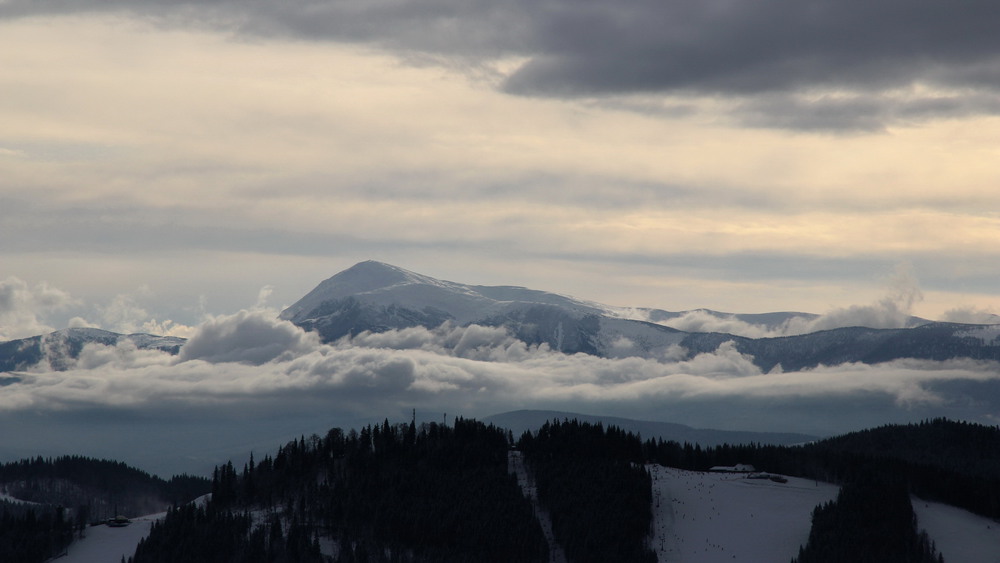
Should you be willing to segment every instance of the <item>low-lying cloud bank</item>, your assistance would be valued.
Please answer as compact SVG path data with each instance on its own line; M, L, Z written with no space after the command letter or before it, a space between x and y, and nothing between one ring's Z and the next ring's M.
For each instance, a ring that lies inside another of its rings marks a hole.
M47 370L45 365L0 379L1 458L77 453L125 460L154 472L205 471L229 458L270 449L293 437L381 419L406 420L414 408L422 418L439 419L444 414L480 417L515 409L545 409L685 423L693 427L834 434L881 424L944 416L995 424L1000 397L1000 365L966 360L939 362L904 360L878 365L848 364L787 373L764 373L730 343L689 359L600 358L583 354L568 355L517 340L501 328L443 325L435 329L411 328L376 334L364 333L329 344L276 317L276 311L256 310L212 318L200 325L178 355L139 349L126 339L113 346L88 344L68 371Z
M446 324L434 329L418 327L373 334L368 332L327 345L287 321L276 320L273 311L257 310L213 318L201 325L176 357L159 351L139 350L126 339L115 346L88 344L70 370L61 372L36 370L21 375L21 382L7 385L0 396L1 410L124 407L136 409L188 408L192 405L213 405L217 408L266 405L279 409L304 403L361 415L382 411L397 412L409 408L459 410L476 416L516 408L557 408L569 410L635 413L671 420L670 410L693 402L713 411L719 427L732 426L726 414L732 404L794 404L801 401L836 403L860 398L877 399L889 410L971 408L972 417L992 416L994 406L986 395L964 395L955 383L980 384L1000 381L1000 365L964 360L941 362L902 360L881 365L848 364L790 373L764 373L729 342L712 352L677 361L633 357L609 359L582 354L568 355L518 341L501 328L477 326L459 327Z

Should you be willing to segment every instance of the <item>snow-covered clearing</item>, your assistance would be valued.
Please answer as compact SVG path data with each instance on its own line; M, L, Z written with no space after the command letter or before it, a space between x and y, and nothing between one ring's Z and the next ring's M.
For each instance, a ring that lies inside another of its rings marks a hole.
M74 541L69 547L66 556L54 559L54 563L118 563L124 555L126 560L134 554L136 547L140 540L148 535L153 522L165 516L164 512L131 519L132 523L125 527L119 528L114 528L103 525L92 526L85 529L85 539Z
M918 520L918 527L927 531L929 536L935 543L938 551L947 562L976 563L1000 563L1000 523L981 517L959 508L944 504L924 501L918 498L912 498L912 504Z
M811 524L811 512L815 506L836 498L839 488L835 485L789 476L786 484L764 479L748 479L742 474L696 472L651 465L649 469L653 478L654 508L654 534L650 545L657 553L660 562L693 563L787 561L797 555L799 547L807 542Z

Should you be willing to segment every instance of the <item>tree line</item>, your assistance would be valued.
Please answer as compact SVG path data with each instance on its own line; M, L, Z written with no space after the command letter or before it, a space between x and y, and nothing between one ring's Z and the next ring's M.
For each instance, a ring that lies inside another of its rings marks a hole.
M240 470L229 463L213 471L212 498L204 508L171 510L137 550L132 563L171 561L201 561L193 553L228 553L223 559L208 557L206 561L254 562L258 561L417 562L509 561L546 562L548 548L531 506L506 466L511 437L507 431L472 420L458 418L453 425L425 424L369 425L358 431L330 430L325 437L302 437L279 448L275 456L250 461ZM218 536L189 530L212 529L217 525L226 532ZM330 546L321 555L320 542Z
M647 543L652 521L652 490L646 462L693 470L746 462L766 471L833 482L843 486L837 500L815 508L810 536L794 563L810 563L839 560L941 563L932 543L917 532L909 495L951 504L991 518L1000 518L1000 429L939 418L909 425L891 425L792 447L752 444L711 447L642 438L613 426L555 419L516 441L509 431L460 417L452 424L380 423L345 432L340 429L291 441L263 459L216 467L211 479L182 476L166 482L120 463L82 458L33 459L0 465L0 482L51 505L0 504L0 561L41 562L58 553L87 522L87 505L54 504L79 488L104 501L152 489L175 504L132 556L133 563L177 561L300 562L548 561L548 546L532 507L507 467L510 448L519 448L536 484L540 501L551 517L553 531L570 561L656 561ZM212 500L195 506L187 501L211 490Z
M910 495L904 483L897 479L889 479L885 473L877 472L860 474L842 486L835 500L816 507L812 514L812 524L807 544L801 547L797 557L792 559L792 563L841 563L847 561L855 563L943 563L943 558L925 532L919 532L910 499Z
M535 434L526 432L517 443L536 478L539 498L551 514L553 533L564 549L568 560L584 563L598 563L610 561L644 563L657 561L656 554L649 548L647 539L652 528L652 491L651 476L644 466L642 442L638 436L615 427L572 420L556 421L544 424Z
M134 516L161 511L173 504L186 502L209 491L210 482L207 478L182 475L165 480L120 462L77 456L64 456L55 458L38 457L0 464L0 489L12 497L27 502L0 502L0 562L40 563L63 553L75 537L82 536L89 524L105 520L119 514Z

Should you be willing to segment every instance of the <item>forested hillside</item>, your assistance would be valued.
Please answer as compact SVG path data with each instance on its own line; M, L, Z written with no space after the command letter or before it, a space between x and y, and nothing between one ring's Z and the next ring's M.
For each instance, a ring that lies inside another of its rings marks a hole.
M933 543L926 534L918 531L906 483L882 474L859 475L843 485L836 500L818 507L813 511L812 524L808 543L802 547L793 563L842 563L848 561L855 563L943 563L943 557L937 553Z
M0 501L0 562L40 563L61 553L71 542L75 534L81 531L87 523L73 520L61 506L35 505L5 501Z
M281 447L275 456L247 464L240 472L229 465L215 470L212 500L203 508L184 507L171 511L136 551L134 563L185 561L189 562L314 561L497 561L547 561L547 546L531 507L507 469L508 432L474 421L457 419L453 427L437 424L377 425L346 433L334 428L324 437L303 438ZM321 556L321 544L327 545L327 557Z
M238 471L230 463L214 471L212 500L205 506L173 509L136 551L133 563L220 561L245 562L309 561L372 562L549 561L549 548L533 509L507 465L513 438L507 431L475 421L459 419L452 425L377 425L346 433L334 428L324 437L303 438L281 447L275 457L251 462ZM538 487L539 496L551 515L556 537L572 561L656 561L646 546L650 529L650 477L641 464L642 444L636 435L575 423L545 425L536 437L528 434L519 442Z
M0 561L25 563L42 562L62 552L75 536L82 534L91 522L102 521L117 515L134 516L166 510L172 504L185 503L208 492L210 483L205 477L177 476L167 481L119 462L75 456L65 456L54 459L34 458L0 465L0 492L21 502L7 501L0 502Z
M646 459L663 465L696 470L705 470L713 466L747 463L768 471L838 483L850 482L863 475L885 475L887 479L905 483L910 492L922 498L952 505L989 518L1000 519L1000 429L971 423L936 419L915 424L883 426L795 447L748 445L726 445L710 448L660 441L648 441L644 444Z
M539 496L551 513L554 534L571 561L599 563L609 561L632 562L656 562L656 556L647 545L652 523L652 496L650 476L643 465L643 452L640 438L612 426L607 429L600 425L572 421L546 423L535 434L525 433L518 443L536 476Z
M909 495L954 505L993 519L1000 517L1000 429L939 419L911 425L891 425L793 447L750 444L710 447L646 439L613 426L555 419L515 441L508 430L459 417L453 424L382 424L300 438L238 468L231 463L216 468L211 480L182 476L167 482L116 462L73 457L25 460L0 466L0 482L9 495L41 504L0 503L0 561L40 562L59 553L87 523L114 510L133 514L173 504L132 556L133 563L186 562L373 562L546 561L557 551L573 562L653 562L657 554L650 549L653 501L648 462L701 472L718 465L752 464L760 471L838 483L842 486L838 499L814 508L812 532L794 562L859 561L941 563L932 541L918 531ZM524 469L559 547L553 552L534 508L508 461L524 459ZM210 489L212 499L196 505L189 500Z

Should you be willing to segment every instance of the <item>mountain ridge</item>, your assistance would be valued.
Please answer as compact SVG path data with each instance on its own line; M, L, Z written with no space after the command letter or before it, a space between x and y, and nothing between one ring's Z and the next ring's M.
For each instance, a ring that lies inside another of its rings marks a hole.
M60 370L65 369L77 358L85 345L92 343L108 346L114 346L125 340L129 341L139 349L155 349L176 355L186 340L178 337L152 335L147 333L122 334L101 329L88 328L68 328L41 335L8 341L0 343L0 373L23 370L47 361L52 369Z
M765 373L775 370L799 370L848 363L874 364L905 358L939 361L955 358L1000 361L1000 326L931 322L911 316L903 328L840 327L789 335L773 335L774 328L793 322L810 323L820 316L795 312L732 314L703 309L678 312L644 308L616 307L525 287L472 285L442 280L369 259L327 278L278 316L318 335L327 344L366 332L376 333L418 327L433 329L447 323L460 326L477 325L500 328L524 343L568 354L582 353L607 358L639 357L658 360L686 361L700 354L713 354L726 342ZM94 328L70 328L44 335L0 343L0 372L23 370L46 360L52 369L68 369L88 341L113 347L126 338L140 349L157 349L176 355L185 339L141 334L124 335ZM755 338L709 328L726 324L720 321L746 323L760 328L766 336ZM683 330L664 324L670 320L692 315L718 323L694 323L694 329Z
M940 361L962 356L979 360L1000 360L1000 331L983 327L993 326L932 322L909 316L901 328L842 327L785 336L747 337L724 332L680 330L660 323L686 314L699 313L721 319L758 323L767 330L800 318L804 323L817 319L818 315L790 312L733 315L702 309L683 312L609 306L552 293L515 286L479 286L439 280L375 260L359 263L320 283L315 289L281 313L280 317L319 334L324 341L331 342L365 332L381 332L418 326L434 328L447 321L462 326L473 324L505 328L511 335L530 345L545 345L564 354L584 353L602 357L632 357L689 359L700 353L713 353L725 342L732 342L738 352L750 357L764 373L775 369L794 370L856 362L879 363L904 357Z

